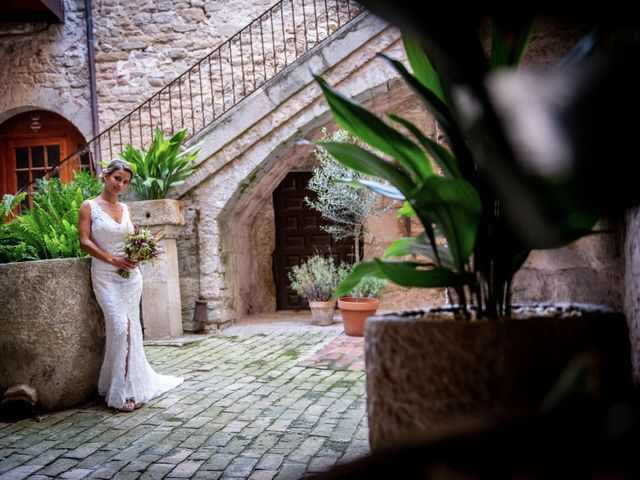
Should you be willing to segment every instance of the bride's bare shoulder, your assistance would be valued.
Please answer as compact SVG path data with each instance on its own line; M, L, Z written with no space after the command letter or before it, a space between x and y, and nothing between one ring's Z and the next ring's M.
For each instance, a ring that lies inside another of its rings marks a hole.
M90 213L91 209L91 204L90 199L86 199L81 203L79 211L81 213Z

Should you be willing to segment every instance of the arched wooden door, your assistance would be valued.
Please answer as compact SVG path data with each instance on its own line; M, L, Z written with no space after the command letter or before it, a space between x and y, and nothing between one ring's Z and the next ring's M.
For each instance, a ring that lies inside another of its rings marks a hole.
M297 265L316 253L330 255L337 261L353 262L353 239L345 239L337 242L332 239L330 235L320 228L325 222L317 212L305 204L304 197L314 198L316 194L306 187L311 176L311 172L290 172L276 189L273 194L273 201L275 217L275 233L276 243L273 260L274 280L276 287L276 305L278 310L307 308L307 302L300 298L289 286L288 273L292 266Z
M74 125L59 115L52 112L42 111L30 111L16 115L0 125L0 198L4 193L14 194L22 187L43 176L50 170L56 167L69 155L73 154L85 143L85 139ZM73 172L79 168L89 168L89 160L88 155L63 164L56 172L63 182L73 179Z

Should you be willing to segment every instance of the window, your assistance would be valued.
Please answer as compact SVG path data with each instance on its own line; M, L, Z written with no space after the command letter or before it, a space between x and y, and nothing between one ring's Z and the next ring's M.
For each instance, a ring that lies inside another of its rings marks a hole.
M63 154L62 147L64 139L53 138L51 139L38 139L12 142L11 147L14 158L14 163L15 183L18 191L22 188L30 184L37 179L43 177L60 163ZM49 178L59 176L59 172L55 170L49 174ZM29 189L28 196L28 205L31 206L31 189Z

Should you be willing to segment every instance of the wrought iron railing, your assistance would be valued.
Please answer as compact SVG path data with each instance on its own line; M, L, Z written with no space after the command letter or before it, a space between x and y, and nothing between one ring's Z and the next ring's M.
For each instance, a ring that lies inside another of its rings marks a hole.
M151 142L157 126L167 135L186 127L190 137L206 128L227 111L249 96L269 80L343 26L365 11L361 6L349 0L281 0L234 35L180 76L167 85L131 112L84 145L81 149L63 160L59 165L47 172L46 177L55 175L62 163L75 161L83 155L90 155L92 171L99 161L117 158L127 143L144 150ZM34 182L20 189L31 192Z

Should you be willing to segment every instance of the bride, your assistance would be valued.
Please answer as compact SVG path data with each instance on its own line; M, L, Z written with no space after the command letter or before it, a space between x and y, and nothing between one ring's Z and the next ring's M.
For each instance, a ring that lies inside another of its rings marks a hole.
M123 411L130 412L144 403L181 384L184 379L157 374L148 363L144 352L141 326L139 316L139 307L143 285L142 277L137 264L122 253L125 233L133 231L129 207L118 201L118 196L128 188L134 173L127 163L121 160L113 160L102 172L101 177L105 185L100 195L92 200L87 200L80 206L78 227L81 248L92 256L91 273L93 289L105 316L106 336L106 348L98 385L99 395L104 396L108 406ZM127 280L117 273L121 269L131 273Z

